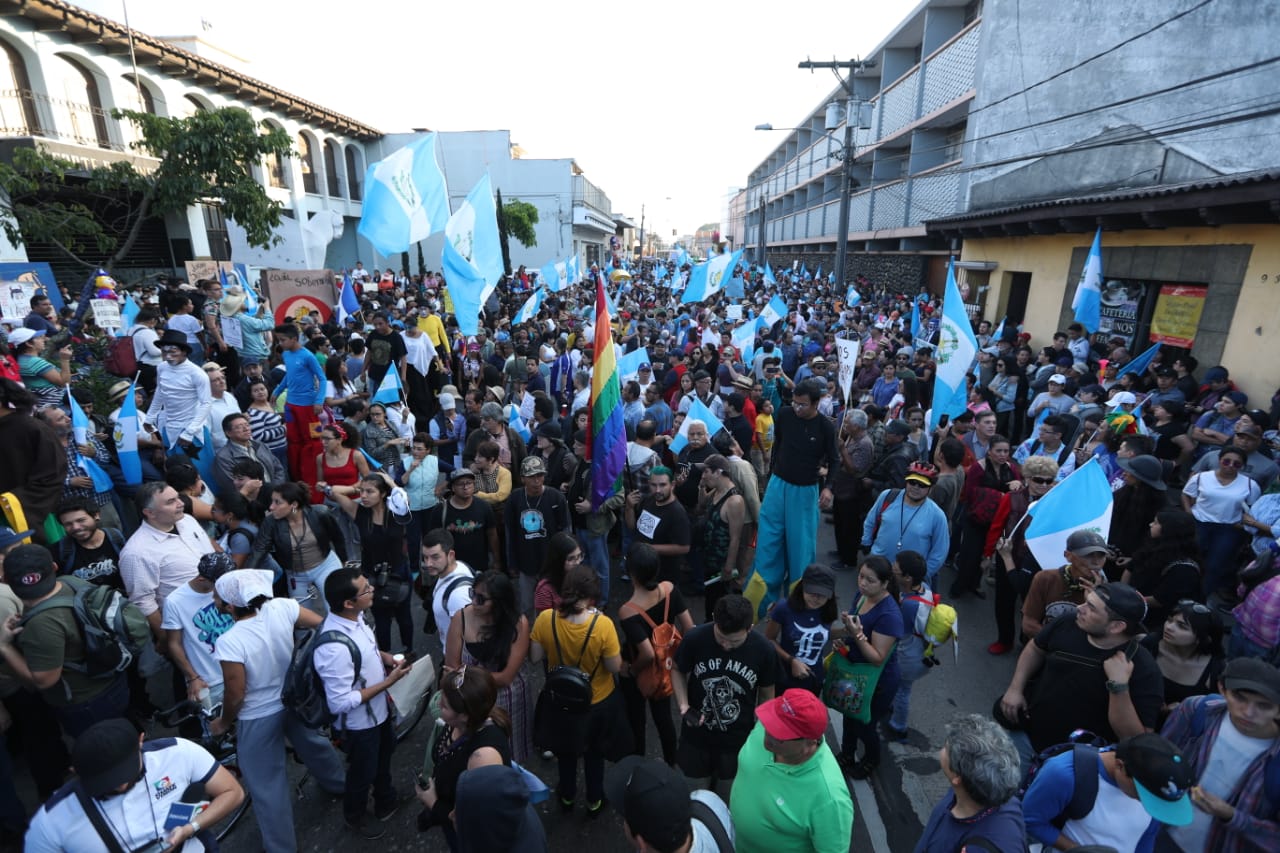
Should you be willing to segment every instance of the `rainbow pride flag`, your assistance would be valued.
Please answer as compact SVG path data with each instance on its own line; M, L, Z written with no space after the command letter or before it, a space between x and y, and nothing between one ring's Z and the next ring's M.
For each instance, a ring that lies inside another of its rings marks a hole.
M600 331L594 337L594 353L586 448L587 460L591 467L592 484L591 497L593 510L597 509L616 492L626 459L626 440L617 363L612 338L608 331L612 326L603 276L597 275L595 328Z

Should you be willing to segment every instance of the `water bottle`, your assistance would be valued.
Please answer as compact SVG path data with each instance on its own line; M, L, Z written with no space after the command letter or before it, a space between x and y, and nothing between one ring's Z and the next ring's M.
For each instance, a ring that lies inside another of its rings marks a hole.
M200 703L202 708L206 713L209 712L213 709L213 703L211 697L211 691L207 686L200 689L198 693L198 700Z

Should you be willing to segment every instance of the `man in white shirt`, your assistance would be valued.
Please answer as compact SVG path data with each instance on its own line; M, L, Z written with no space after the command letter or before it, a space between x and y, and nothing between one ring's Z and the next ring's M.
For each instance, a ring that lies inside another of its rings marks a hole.
M377 648L374 634L361 615L373 605L373 587L358 570L343 568L330 573L323 588L329 613L321 627L320 643L315 649L313 664L324 685L329 709L336 719L334 729L342 731L348 760L342 806L347 827L366 840L374 840L386 833L382 824L394 814L399 803L392 784L390 764L395 745L395 733L386 691L409 672L412 663L402 657L399 662ZM376 822L369 820L367 809L369 788L373 787ZM357 652L360 671L355 670Z
M179 445L183 450L191 451L197 441L201 441L213 401L209 378L204 371L188 360L192 349L184 334L170 329L157 341L165 361L157 367L157 386L148 413L164 437L167 449Z
M209 380L211 401L208 416L208 424L213 440L215 450L219 450L226 445L228 439L224 432L223 421L226 416L241 413L241 408L234 394L228 390L225 369L212 361L206 363L203 368Z
M424 535L422 542L422 563L426 572L433 580L432 605L438 636L442 638L447 637L452 616L470 603L474 581L474 572L468 565L456 559L452 534L442 528L437 528Z
M188 853L208 849L196 835L230 815L244 798L244 791L233 775L200 746L182 739L167 738L147 741L124 719L98 721L77 738L71 755L77 777L57 791L32 819L23 846L28 853L95 853L112 848L90 819L85 808L95 809L101 817L116 849L149 850L157 839L164 839L163 849ZM197 816L180 802L188 786L200 783L210 804Z
M182 502L175 489L162 482L146 482L137 489L137 504L144 521L125 544L120 556L120 572L131 602L140 608L148 620L157 643L164 640L161 609L168 595L196 576L199 559L215 549L199 522L185 514Z
M237 566L228 554L217 552L204 555L197 563L197 576L175 589L164 601L162 627L165 631L169 656L175 667L185 679L187 699L200 702L203 689L210 690L205 705L208 710L223 702L223 677L220 663L214 657L218 638L234 625L232 617L219 609L214 600L215 580L225 572L235 570Z

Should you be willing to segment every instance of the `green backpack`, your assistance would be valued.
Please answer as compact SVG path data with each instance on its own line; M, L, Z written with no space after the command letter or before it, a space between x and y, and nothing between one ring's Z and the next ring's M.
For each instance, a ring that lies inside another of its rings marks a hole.
M75 591L73 596L58 595L34 606L23 615L21 623L25 624L38 613L55 608L70 608L81 633L84 652L84 662L64 662L64 668L83 673L92 678L110 678L127 669L151 639L150 625L139 608L129 602L123 593L109 586L93 584L72 576L61 576L58 581Z

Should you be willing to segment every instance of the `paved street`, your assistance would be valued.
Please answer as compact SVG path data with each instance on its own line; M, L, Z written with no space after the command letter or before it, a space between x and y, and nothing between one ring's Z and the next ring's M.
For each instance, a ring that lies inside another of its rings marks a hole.
M886 755L891 757L871 780L852 783L856 814L851 850L896 853L912 849L933 805L948 787L939 774L936 755L947 722L960 713L987 713L1013 670L1013 655L994 660L984 651L992 639L991 602L967 597L956 603L960 616L960 660L957 666L948 647L942 663L920 682L913 696L910 737L905 744L888 744ZM552 850L626 851L619 815L611 809L592 820L580 809L567 816L549 803L541 809ZM349 848L352 838L344 829L338 804L307 782L303 798L294 804L300 850L330 851ZM421 836L415 829L416 802L409 802L389 823L389 832L378 844L386 850L447 851L439 830ZM429 727L424 722L400 748L396 760L397 784L408 794L426 744ZM260 848L252 810L222 845L226 853L256 853ZM854 572L838 574L837 593L842 607L852 600L855 588ZM555 763L535 757L529 768L554 785ZM823 523L820 534L820 554L835 546L831 526ZM838 746L840 720L833 714L828 736L833 746ZM652 757L658 757L656 733L651 730L647 739ZM418 650L436 653L435 642L423 637ZM951 580L944 574L943 589ZM625 584L616 584L622 594Z

